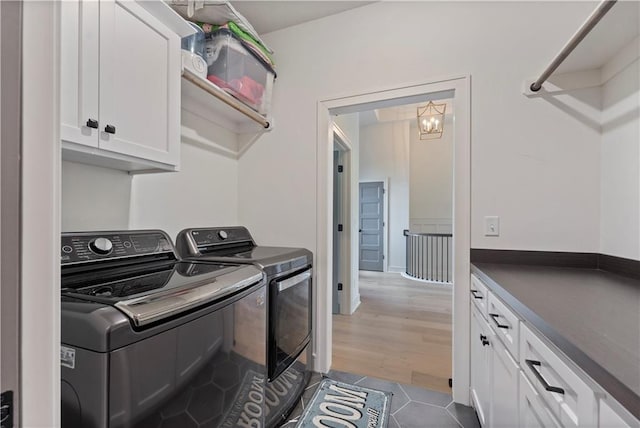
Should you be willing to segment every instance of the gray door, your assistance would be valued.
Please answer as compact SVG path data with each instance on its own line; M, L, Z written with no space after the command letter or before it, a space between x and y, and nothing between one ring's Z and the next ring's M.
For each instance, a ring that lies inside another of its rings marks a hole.
M365 183L360 183L359 195L360 223L359 270L383 271L383 243L384 234L383 203L384 191L383 182L369 182Z

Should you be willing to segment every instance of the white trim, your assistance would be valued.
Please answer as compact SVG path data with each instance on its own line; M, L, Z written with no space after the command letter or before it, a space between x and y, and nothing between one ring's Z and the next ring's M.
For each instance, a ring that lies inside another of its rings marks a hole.
M348 315L353 313L352 302L357 285L352 283L353 273L353 254L351 254L351 235L353 228L358 226L352 224L351 219L351 204L350 204L352 192L351 185L351 179L353 170L352 163L352 144L350 140L347 136L337 124L333 122L334 143L338 145L342 152L342 159L343 165L347 165L342 181L342 218L344 229L339 243L340 247L340 260L342 265L341 275L339 279L343 286L343 290L340 296L340 313ZM359 293L356 297L359 299ZM333 182L331 187L333 190Z
M338 139L340 145L344 151L351 151L352 149L352 144L350 140L338 124L334 123L333 124L333 130L335 134L337 134Z
M332 219L330 186L332 177L330 157L333 147L333 135L331 123L330 110L360 104L450 90L454 90L456 106L454 126L454 197L453 201L454 217L454 275L455 281L453 293L453 400L463 404L469 405L469 328L470 234L470 198L471 110L470 75L465 75L433 81L425 84L411 85L363 94L324 99L317 102L317 177L316 284L325 285L314 287L314 300L315 304L313 365L316 371L326 372L331 368L332 341L331 290L327 285L332 272L331 260L328 256L331 246L331 223Z
M384 238L383 245L383 272L388 272L390 268L389 264L388 245L390 237L389 226L389 203L388 199L389 189L389 177L385 177L380 179L358 180L358 184L367 183L383 182L383 234ZM357 268L359 269L359 258L360 254L358 254L358 264ZM358 188L358 204L360 194Z
M59 25L59 2L25 1L23 5L23 97L22 120L23 145L22 158L22 197L21 336L22 368L21 372L22 416L21 427L50 427L55 428L60 426L60 367L59 358L60 336L60 274L59 251L60 229L60 157L59 76L60 36Z

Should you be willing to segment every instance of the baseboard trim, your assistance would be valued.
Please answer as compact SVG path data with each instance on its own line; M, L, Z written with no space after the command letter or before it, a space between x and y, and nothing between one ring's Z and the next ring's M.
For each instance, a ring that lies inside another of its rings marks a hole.
M351 302L351 314L355 313L355 312L360 305L361 303L360 297L358 295L357 301L353 302Z

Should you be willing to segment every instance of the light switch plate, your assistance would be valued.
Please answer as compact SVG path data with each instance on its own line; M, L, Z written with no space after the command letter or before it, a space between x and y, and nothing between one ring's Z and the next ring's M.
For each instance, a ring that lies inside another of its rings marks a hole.
M499 220L499 216L487 216L484 218L485 230L485 236L499 236L500 227Z

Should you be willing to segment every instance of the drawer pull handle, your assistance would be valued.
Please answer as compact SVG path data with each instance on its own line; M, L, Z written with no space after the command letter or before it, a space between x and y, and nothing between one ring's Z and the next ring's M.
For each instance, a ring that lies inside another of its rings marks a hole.
M541 366L541 362L533 360L525 359L527 365L541 384L542 384L546 391L562 394L566 393L562 388L549 385L547 381L543 378L539 371L534 366Z
M480 295L475 294L480 292L477 290L471 289L470 291L474 298L477 299L483 299L483 297L484 296Z
M507 329L511 328L510 327L510 326L502 324L498 321L498 319L500 316L499 314L491 313L489 315L492 319L498 328Z

